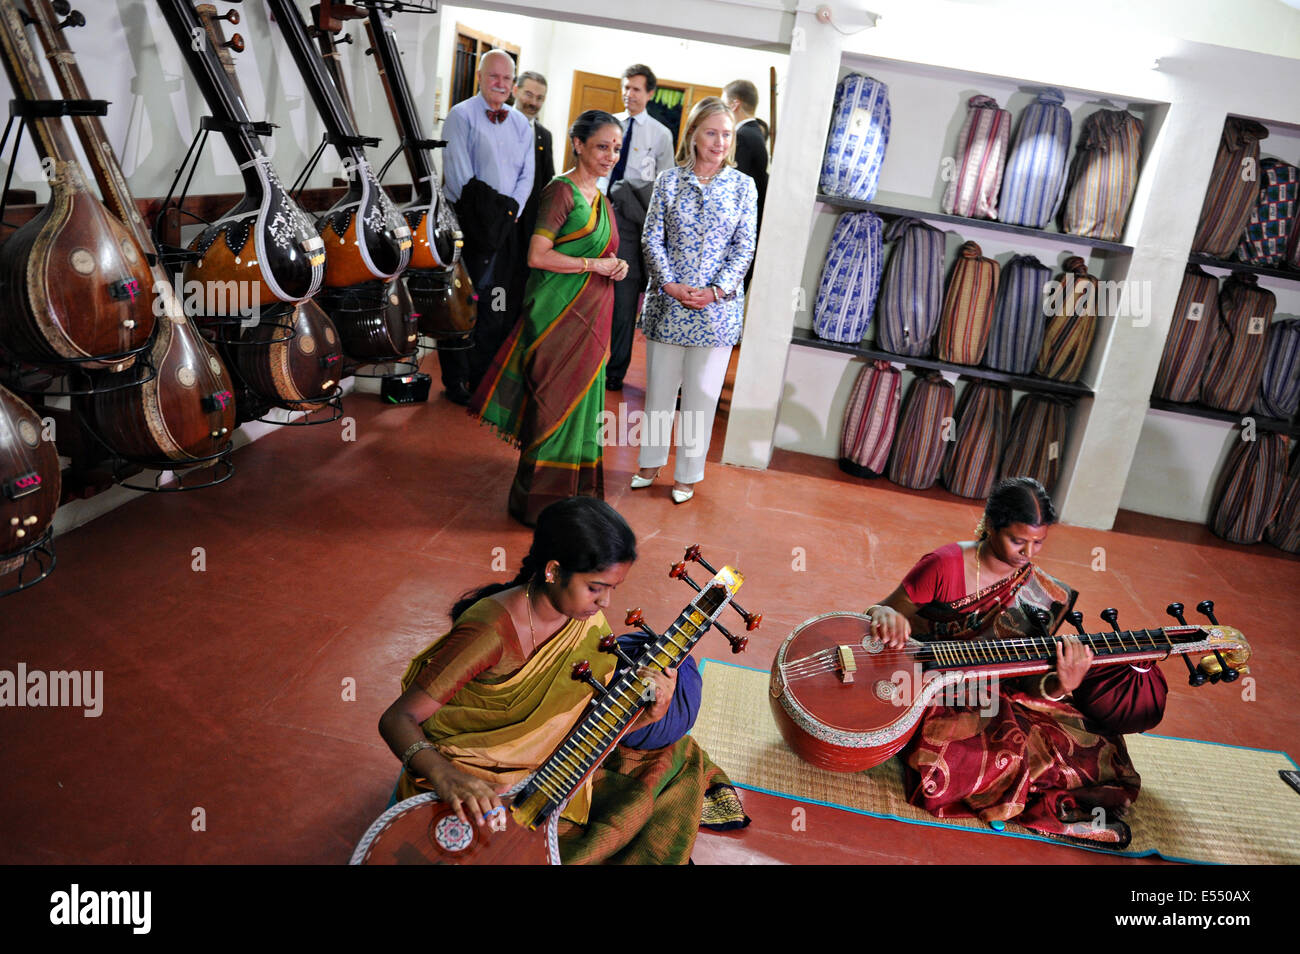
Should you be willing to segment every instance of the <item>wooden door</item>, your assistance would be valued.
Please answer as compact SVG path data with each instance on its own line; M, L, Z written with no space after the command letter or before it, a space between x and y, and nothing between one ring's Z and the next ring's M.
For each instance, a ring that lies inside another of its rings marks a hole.
M566 134L581 113L591 109L604 110L612 114L623 111L621 77L613 77L579 71L574 71L574 75L568 122L556 137L565 139L565 162L559 169L571 169L575 164L576 160Z
M570 128L579 114L590 109L601 109L611 113L623 112L621 77L575 71L570 104L570 113L566 129ZM698 84L685 83L667 79L659 79L656 92L663 91L681 96L680 111L672 110L674 115L671 119L652 105L648 111L667 125L674 137L674 150L680 145L687 116L698 101L708 96L721 97L721 88ZM562 168L571 168L575 161L570 143L565 150L565 164Z
M502 49L510 55L515 62L517 73L521 47L508 41L457 23L453 65L452 92L449 107L473 96L478 92L478 65L481 55L491 49ZM514 99L507 99L512 104Z

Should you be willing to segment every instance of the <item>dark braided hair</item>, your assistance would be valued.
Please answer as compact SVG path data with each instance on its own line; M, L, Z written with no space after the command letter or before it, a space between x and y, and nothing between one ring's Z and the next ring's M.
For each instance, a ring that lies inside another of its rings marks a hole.
M553 559L560 564L559 582L564 585L574 573L598 572L616 564L634 562L637 557L635 535L624 519L607 503L594 497L576 496L550 504L538 516L531 547L514 579L506 583L493 583L465 593L450 609L453 621L479 600L512 587L530 583L538 585L544 583L546 565Z
M1015 523L1022 523L1034 527L1051 525L1057 521L1057 515L1049 494L1039 481L1030 477L1023 476L1004 479L997 484L989 496L981 523L981 539Z

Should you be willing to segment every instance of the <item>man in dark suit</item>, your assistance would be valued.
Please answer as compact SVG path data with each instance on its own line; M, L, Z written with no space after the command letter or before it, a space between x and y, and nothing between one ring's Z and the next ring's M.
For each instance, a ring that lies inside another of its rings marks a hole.
M754 179L758 192L757 207L759 222L761 226L768 176L767 126L760 120L755 118L758 102L758 90L752 82L745 80L734 80L723 88L723 102L732 113L735 123L735 159L738 170ZM752 263L745 279L745 287L748 288L752 274Z
M522 307L524 291L530 270L527 264L528 247L535 227L541 192L555 175L554 157L551 132L537 121L537 117L546 99L548 86L546 77L534 71L523 71L519 76L515 91L515 108L529 120L535 135L535 172L531 194L519 218L518 253L511 277L510 313L510 326L517 319Z

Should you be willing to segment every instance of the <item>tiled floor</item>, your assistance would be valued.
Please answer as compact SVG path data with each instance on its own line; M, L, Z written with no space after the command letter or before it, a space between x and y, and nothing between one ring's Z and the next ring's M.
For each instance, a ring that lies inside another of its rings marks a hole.
M0 669L103 670L103 714L95 719L70 709L5 709L0 737L0 862L236 862L341 863L388 798L397 766L376 733L377 717L395 695L406 661L446 626L446 608L463 590L492 578L500 549L513 573L530 536L504 514L515 454L436 392L427 405L384 407L374 395L354 395L345 402L357 439L345 442L340 424L284 429L235 454L236 476L222 486L184 494L147 495L57 540L59 566L49 581L0 602ZM779 452L766 473L712 465L693 502L673 507L666 478L649 491L628 491L635 449L615 446L605 459L609 498L637 530L642 557L619 592L619 603L642 605L651 624L668 622L691 594L663 573L689 543L700 543L711 562L737 564L747 575L743 603L766 617L744 660L765 669L782 637L805 618L836 609L859 609L888 593L919 555L943 542L970 537L980 505L937 490L921 493L844 476L831 461ZM1216 600L1219 618L1242 629L1253 642L1257 701L1245 703L1230 686L1188 687L1180 663L1165 664L1173 688L1161 734L1294 751L1300 730L1293 689L1300 674L1289 624L1300 612L1300 560L1268 546L1229 546L1199 527L1122 512L1113 532L1055 527L1040 562L1079 588L1090 620L1106 604L1119 608L1121 625L1159 625L1168 601ZM697 862L1005 862L1134 864L1074 848L878 820L808 805L806 831L791 831L791 801L749 793L753 825L743 833L701 837ZM711 634L700 647L705 655L731 659L725 640ZM643 377L632 375L620 400L639 408ZM1097 546L1106 548L1105 572L1090 569Z

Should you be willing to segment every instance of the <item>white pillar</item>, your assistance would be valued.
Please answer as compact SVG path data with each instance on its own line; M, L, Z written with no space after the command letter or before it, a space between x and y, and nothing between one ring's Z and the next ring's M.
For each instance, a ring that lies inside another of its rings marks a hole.
M1126 271L1118 261L1112 275L1103 270L1098 278L1125 281L1133 301L1145 304L1143 315L1126 314L1099 322L1098 341L1084 374L1096 396L1082 400L1072 417L1061 480L1054 492L1063 522L1101 529L1113 527L1147 413L1151 394L1221 134L1223 115L1206 115L1205 103L1184 99L1170 105L1152 154L1147 157L1130 217L1140 216L1138 227L1125 235L1134 248Z
M815 289L800 290L808 239L812 230L820 168L839 72L843 37L832 26L818 22L812 13L799 12L793 29L787 80L779 113L775 148L755 265L722 457L724 463L759 468L768 466L786 373L787 359L799 295L804 296L810 309Z

